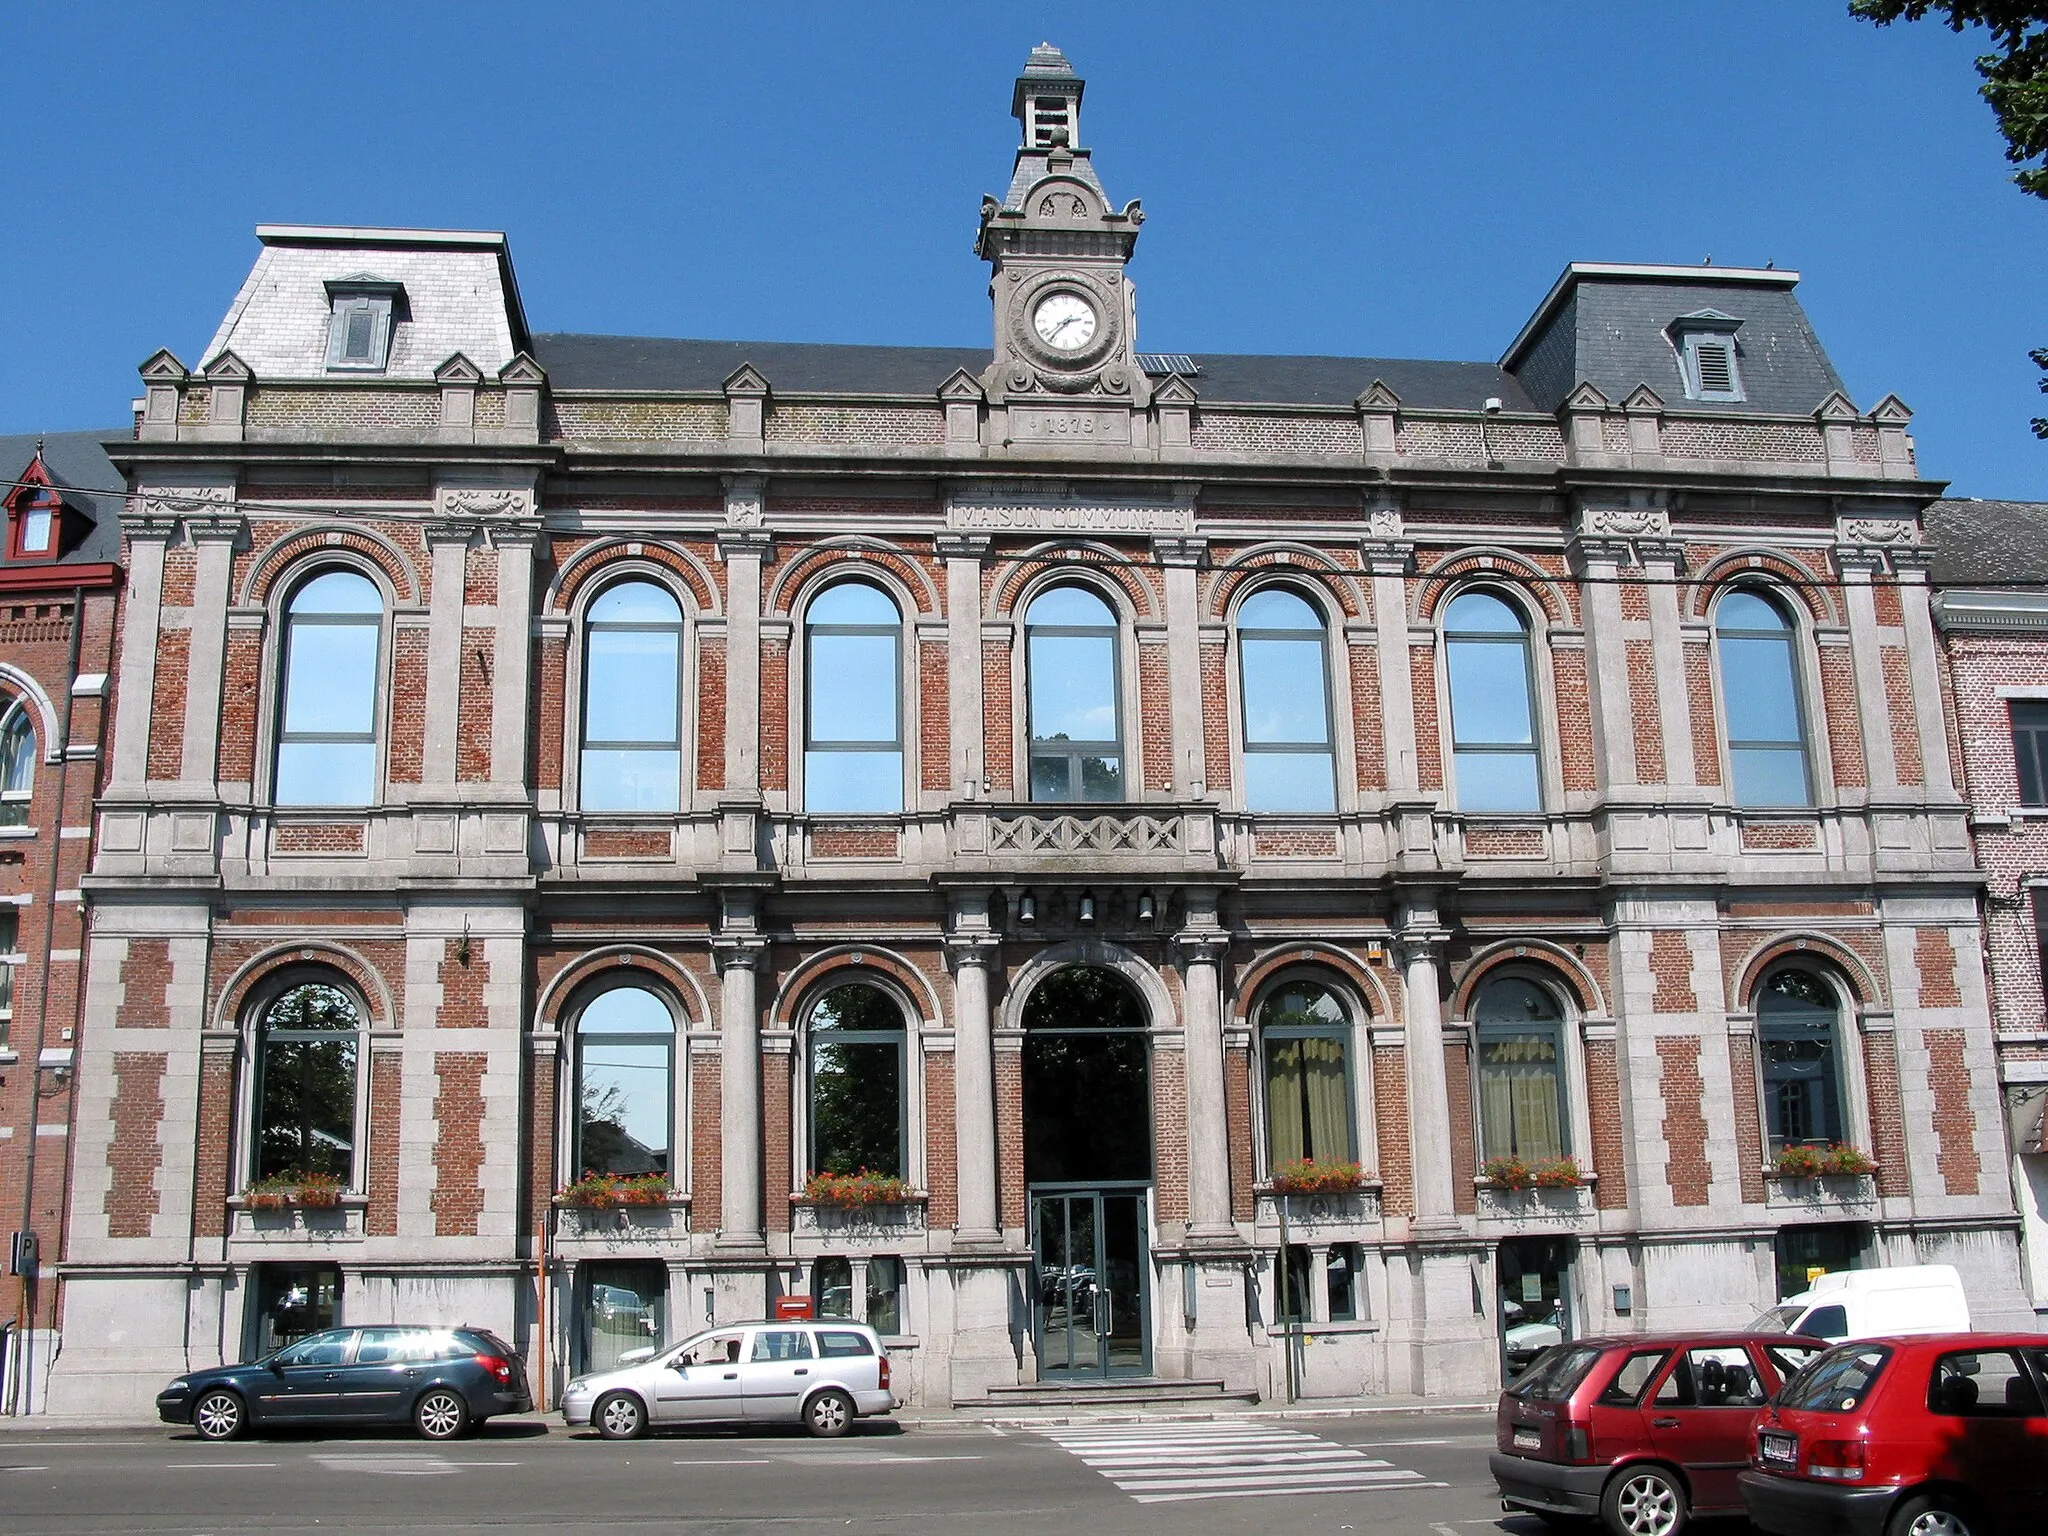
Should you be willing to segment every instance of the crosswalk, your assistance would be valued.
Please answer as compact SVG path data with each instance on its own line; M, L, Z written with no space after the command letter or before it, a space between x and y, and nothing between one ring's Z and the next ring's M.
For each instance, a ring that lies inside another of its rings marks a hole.
M1141 1503L1150 1503L1448 1486L1348 1447L1296 1430L1242 1419L1176 1423L1073 1425L1046 1428L1040 1432Z

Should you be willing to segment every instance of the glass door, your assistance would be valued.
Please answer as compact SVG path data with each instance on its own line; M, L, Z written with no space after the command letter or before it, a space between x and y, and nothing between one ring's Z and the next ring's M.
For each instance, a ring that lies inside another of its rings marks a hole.
M1576 1254L1576 1241L1570 1238L1515 1238L1501 1244L1497 1254L1497 1311L1505 1381L1512 1382L1544 1349L1568 1341L1572 1335L1571 1267Z
M1051 1379L1145 1373L1149 1363L1148 1345L1144 1191L1138 1190L1035 1192L1032 1199L1034 1255L1034 1326L1041 1378Z

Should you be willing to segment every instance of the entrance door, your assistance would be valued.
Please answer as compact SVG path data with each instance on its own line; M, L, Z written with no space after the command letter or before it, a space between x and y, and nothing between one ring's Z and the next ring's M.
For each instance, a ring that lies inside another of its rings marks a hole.
M1031 1202L1036 1262L1034 1320L1040 1377L1050 1379L1144 1374L1149 1367L1145 1192L1141 1189L1113 1190L1035 1191Z
M1512 1382L1545 1348L1567 1341L1572 1335L1571 1264L1576 1255L1576 1241L1570 1238L1515 1238L1501 1244L1497 1255L1498 1315L1505 1381Z

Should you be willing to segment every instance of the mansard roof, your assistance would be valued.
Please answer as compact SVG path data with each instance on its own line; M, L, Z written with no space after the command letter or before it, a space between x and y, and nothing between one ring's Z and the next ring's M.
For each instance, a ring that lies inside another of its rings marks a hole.
M534 336L534 348L555 390L638 391L719 393L726 378L743 363L751 363L778 392L932 397L957 369L977 375L991 360L988 349L720 341L551 333ZM1407 410L1480 410L1488 398L1500 398L1509 411L1537 409L1513 374L1488 363L1316 356L1197 354L1195 388L1202 404L1350 405L1378 378L1391 387Z
M1927 540L1934 550L1929 574L1935 586L1952 588L1997 584L2027 583L2048 586L2048 503L2000 500L1946 499L1929 504L1923 515Z

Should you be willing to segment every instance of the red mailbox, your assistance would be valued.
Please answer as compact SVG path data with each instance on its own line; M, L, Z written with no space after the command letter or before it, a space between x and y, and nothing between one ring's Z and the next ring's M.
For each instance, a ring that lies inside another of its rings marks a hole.
M813 1318L813 1302L808 1296L795 1295L776 1297L774 1307L774 1316L779 1320L800 1320Z

